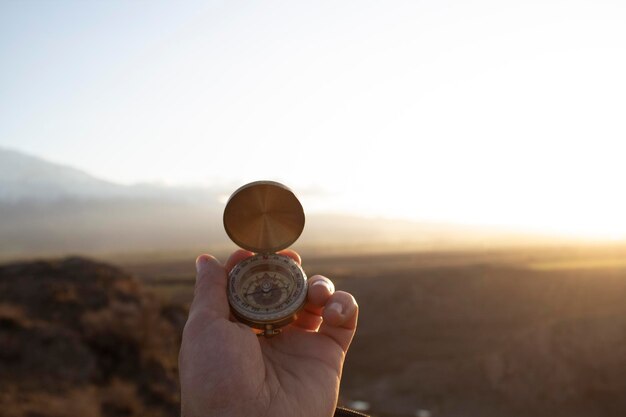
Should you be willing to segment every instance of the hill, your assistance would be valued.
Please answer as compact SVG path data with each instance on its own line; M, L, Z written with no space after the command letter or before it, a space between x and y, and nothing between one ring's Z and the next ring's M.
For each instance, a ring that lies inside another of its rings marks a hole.
M0 148L0 201L39 200L38 201L56 199L70 196L78 197L100 198L104 196L117 196L128 195L129 190L125 187L101 180L74 168L54 163L13 150Z
M184 308L160 303L142 290L138 281L115 267L79 258L68 258L61 260L0 265L0 415L6 417L57 417L75 415L86 417L157 416L171 416L179 413L179 400L177 376L177 355L186 313Z

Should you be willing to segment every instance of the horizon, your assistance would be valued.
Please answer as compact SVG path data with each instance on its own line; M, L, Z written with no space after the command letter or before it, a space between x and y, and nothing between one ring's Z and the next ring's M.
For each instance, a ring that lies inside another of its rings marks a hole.
M389 236L394 243L380 241L374 245L381 245L381 252L421 249L452 250L459 248L466 250L476 243L475 239L482 235L484 240L482 250L501 246L505 249L511 247L538 246L547 245L551 247L555 245L600 244L612 245L626 243L626 241L610 237L581 235L555 232L551 233L540 230L535 231L509 225L497 226L486 224L474 224L446 221L435 222L407 217L397 217L373 214L369 215L326 209L318 200L325 198L324 193L317 190L306 190L294 188L309 215L327 216L331 219L338 219L343 217L347 219L378 220L395 230L395 237ZM231 192L244 184L231 184L230 188L220 184L186 185L155 183L142 183L124 184L97 177L91 173L68 165L52 161L14 149L0 146L0 152L13 153L49 166L77 173L111 186L131 189L135 187L155 187L164 191L185 190L212 191L215 203L225 206ZM469 233L458 241L432 246L425 245L421 238L402 244L398 243L406 238L406 233L398 233L400 224L428 226L428 231L435 228L449 236L450 230L455 230L462 236ZM65 197L77 197L84 199L83 191L70 188L63 191ZM328 244L317 241L313 245L309 243L304 245L315 251ZM367 243L361 246L368 252L372 249ZM32 171L28 168L29 175L29 182L32 182ZM354 243L349 243L353 251L358 249ZM30 201L28 197L24 200L20 197L16 201ZM140 193L136 197L140 199L145 195ZM330 252L334 252L337 248L335 244ZM122 194L126 200L131 195ZM339 242L339 246L348 244ZM38 205L44 204L42 199ZM189 195L181 196L188 199ZM402 250L403 245L409 245ZM2 186L0 181L0 191Z
M419 221L506 228L533 233L626 240L626 196L620 193L626 173L621 141L626 131L620 115L625 112L626 74L626 5L598 2L592 8L585 2L503 5L496 2L433 4L298 3L258 5L192 1L182 6L164 2L88 4L70 1L5 3L0 6L0 85L0 145L89 173L95 177L118 184L144 183L177 186L217 185L227 187L259 179L273 179L311 194L306 210Z

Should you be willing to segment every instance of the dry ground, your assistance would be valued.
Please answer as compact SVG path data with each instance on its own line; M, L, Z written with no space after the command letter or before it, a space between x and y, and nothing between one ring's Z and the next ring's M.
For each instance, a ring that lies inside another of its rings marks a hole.
M534 248L492 251L425 252L359 256L307 257L305 252L303 267L310 275L318 273L332 277L338 288L352 292L360 303L361 313L359 329L347 360L342 387L342 402L359 400L369 402L371 413L380 416L413 416L426 409L432 416L626 416L626 312L626 249L615 247ZM194 277L193 259L159 262L125 262L123 267L137 276L167 302L188 303L191 297Z

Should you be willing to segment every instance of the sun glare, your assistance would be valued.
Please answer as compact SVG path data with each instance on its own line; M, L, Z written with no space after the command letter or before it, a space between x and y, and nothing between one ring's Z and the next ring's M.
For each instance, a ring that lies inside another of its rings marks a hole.
M156 8L140 21L129 19L115 22L116 36L108 39L85 22L74 29L57 21L50 31L65 27L65 43L56 53L61 59L48 64L48 77L10 75L12 88L7 91L0 137L11 138L21 149L81 168L99 177L124 183L161 181L170 184L236 184L259 179L275 179L302 190L311 190L308 205L312 210L470 224L501 225L529 230L621 239L626 236L626 201L623 193L626 98L626 6L618 2L516 2L457 2L448 4L413 2L367 4L350 2L315 4L296 2L279 6L218 7L212 3L187 9ZM25 44L20 49L24 62L39 62L52 52ZM30 114L18 113L23 106L11 105L31 100ZM81 68L80 77L69 69Z

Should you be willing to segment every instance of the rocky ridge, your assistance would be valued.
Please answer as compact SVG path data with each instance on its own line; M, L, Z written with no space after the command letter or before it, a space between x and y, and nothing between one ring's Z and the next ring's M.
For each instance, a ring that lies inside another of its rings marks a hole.
M74 257L56 261L41 261L0 266L0 391L0 415L8 417L50 417L77 415L84 417L171 416L179 413L179 393L177 377L177 356L186 315L185 307L164 304L145 291L133 277L114 267L85 259Z

